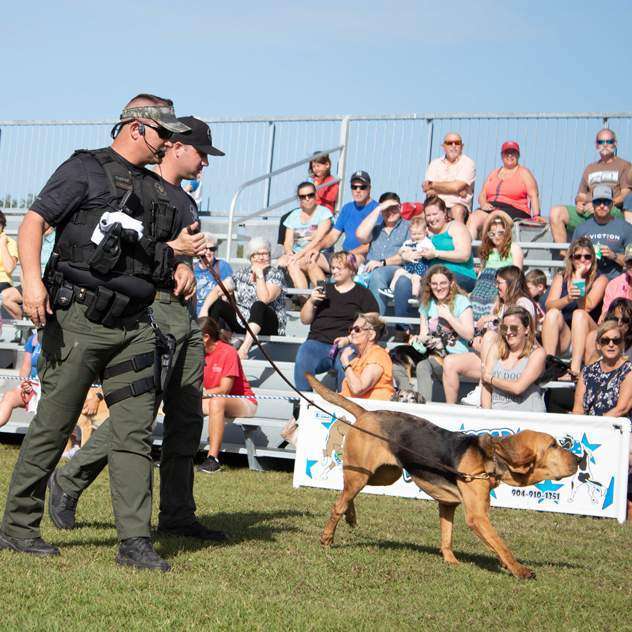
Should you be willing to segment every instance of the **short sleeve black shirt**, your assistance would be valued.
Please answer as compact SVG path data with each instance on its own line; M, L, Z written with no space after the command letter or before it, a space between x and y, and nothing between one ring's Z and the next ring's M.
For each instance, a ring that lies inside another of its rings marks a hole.
M339 292L332 283L325 286L326 298L317 305L316 312L307 338L329 344L332 344L335 338L347 335L350 327L359 313L374 312L379 312L377 301L371 292L366 288L356 284L354 288L344 293Z

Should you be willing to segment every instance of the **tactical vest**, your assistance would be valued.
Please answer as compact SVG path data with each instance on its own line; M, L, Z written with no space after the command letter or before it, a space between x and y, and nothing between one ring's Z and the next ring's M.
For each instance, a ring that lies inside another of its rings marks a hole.
M172 274L173 252L163 243L175 237L177 209L171 204L160 178L148 171L144 174L130 170L122 160L118 159L110 148L95 150L78 150L73 155L78 157L87 173L88 189L83 206L75 212L69 221L57 227L55 249L62 261L72 263L74 267L90 271L90 262L98 246L90 240L102 214L119 210L120 202L128 191L132 191L124 212L143 223L143 238L133 243L121 242L121 255L111 272L115 275L126 275L143 277L159 284L167 284ZM110 192L104 195L99 183L105 171Z

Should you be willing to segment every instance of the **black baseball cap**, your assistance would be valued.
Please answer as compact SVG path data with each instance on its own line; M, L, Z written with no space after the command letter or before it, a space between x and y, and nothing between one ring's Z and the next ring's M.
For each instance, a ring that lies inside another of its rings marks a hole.
M371 184L371 179L369 175L366 171L355 171L352 175L349 182L360 181L369 185Z
M218 156L223 156L226 154L213 146L210 127L204 122L192 116L187 116L176 119L191 130L187 132L179 133L174 134L170 139L171 142L179 142L186 145L191 145L204 154Z

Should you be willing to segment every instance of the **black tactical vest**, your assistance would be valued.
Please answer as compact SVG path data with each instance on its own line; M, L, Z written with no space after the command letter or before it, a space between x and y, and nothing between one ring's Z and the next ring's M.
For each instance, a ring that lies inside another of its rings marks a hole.
M78 150L73 155L78 156L88 176L88 190L83 207L74 214L69 221L57 227L55 249L62 262L67 262L80 269L90 270L90 262L98 246L91 241L92 235L103 213L117 211L125 194L131 190L125 209L126 213L143 224L143 238L135 243L121 242L121 256L111 271L114 275L127 275L141 277L164 283L171 274L171 266L165 265L165 242L175 237L177 211L170 202L165 189L159 177L148 171L141 173L130 170L124 162L117 158L113 150L105 148L96 150ZM104 171L109 187L109 191L105 196L100 185Z

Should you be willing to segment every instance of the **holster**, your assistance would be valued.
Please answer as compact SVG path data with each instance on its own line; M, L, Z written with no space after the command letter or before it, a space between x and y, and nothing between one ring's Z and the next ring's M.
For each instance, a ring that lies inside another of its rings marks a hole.
M175 356L176 344L176 338L171 334L165 334L155 325L154 329L156 340L155 384L159 393L163 393L170 376L173 360Z
M89 262L89 267L102 274L106 274L112 270L117 263L121 255L121 239L123 230L121 223L117 222L110 225L105 231L103 239L97 247Z

